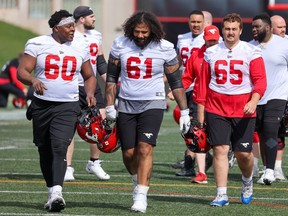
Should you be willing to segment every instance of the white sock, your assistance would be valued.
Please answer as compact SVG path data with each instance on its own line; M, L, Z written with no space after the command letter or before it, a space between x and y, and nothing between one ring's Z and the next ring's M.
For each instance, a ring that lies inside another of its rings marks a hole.
M137 184L139 185L137 185L138 193L142 193L147 195L149 188L149 186L141 185Z
M258 158L254 157L254 166L258 166L258 161L260 160Z
M252 179L252 175L248 178L247 178L242 175L242 180L245 182L250 182Z
M227 187L217 187L217 194L220 195L227 194Z
M56 185L52 187L52 193L60 193L58 192L62 193L62 186L58 185Z
M47 187L48 193L51 194L52 192L52 187Z
M282 160L276 160L275 163L275 168L273 169L280 168L282 167Z

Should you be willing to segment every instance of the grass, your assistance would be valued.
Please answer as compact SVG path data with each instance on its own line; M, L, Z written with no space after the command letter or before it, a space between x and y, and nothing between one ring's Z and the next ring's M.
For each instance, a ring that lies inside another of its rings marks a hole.
M165 114L157 145L154 152L154 159L153 176L151 182L148 199L148 209L146 215L236 215L287 215L288 209L288 191L287 183L276 182L271 186L264 186L254 183L254 198L251 205L244 205L240 203L241 176L237 165L230 170L228 192L230 199L230 205L222 208L213 208L208 205L215 196L215 185L212 168L208 172L208 185L192 184L189 178L175 176L176 171L170 165L182 157L185 146L178 132L178 127L174 121L171 110ZM47 199L46 188L40 170L37 150L32 142L32 124L25 119L25 110L17 110L9 107L8 110L0 110L0 161L1 165L0 172L0 215L53 215L44 210L43 206ZM76 181L64 183L64 197L67 204L65 209L59 215L135 215L128 210L132 204L132 186L131 179L122 162L120 150L111 154L102 154L103 166L112 178L108 181L100 181L95 176L86 174L85 166L89 156L89 147L76 134L76 142L73 163ZM284 171L287 174L287 154L285 154L283 163Z
M33 37L38 36L36 34L21 28L6 23L2 21L0 21L0 29L2 29L2 34L0 34L0 42L1 40L0 47L0 51L1 49L0 56L0 67L2 68L6 61L10 60L13 58L17 57L20 52L24 50L25 44L27 40Z

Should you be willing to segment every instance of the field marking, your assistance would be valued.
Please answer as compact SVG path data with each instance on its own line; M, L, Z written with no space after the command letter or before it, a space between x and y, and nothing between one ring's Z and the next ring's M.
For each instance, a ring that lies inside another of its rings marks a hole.
M75 181L71 182L64 182L64 186L72 185L77 186L84 186L91 185L98 186L99 188L111 185L112 186L118 185L131 186L131 182L118 182L106 181L102 181L98 180L100 181L83 181L79 182ZM166 184L152 183L151 182L150 187L179 187L200 188L215 188L215 184L211 185L191 184ZM0 183L13 183L26 184L24 183L31 184L45 184L44 180L13 180L9 179L9 180L0 179ZM283 188L263 187L255 187L254 185L253 189L255 190L282 191L288 191L288 188ZM240 189L243 187L239 186L228 186L228 189Z
M5 147L0 147L0 150L15 149L19 147L14 146L3 146Z

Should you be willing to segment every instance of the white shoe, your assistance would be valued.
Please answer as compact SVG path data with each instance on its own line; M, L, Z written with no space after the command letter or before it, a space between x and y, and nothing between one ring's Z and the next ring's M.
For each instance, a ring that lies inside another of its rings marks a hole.
M264 179L263 181L264 175L264 173L263 173L260 178L257 182L259 184L260 184L264 185ZM264 172L265 172L265 171L264 170Z
M276 180L281 181L287 181L287 178L285 176L281 167L277 168L275 168L274 171L274 175Z
M48 201L44 206L44 208L52 212L59 212L64 209L66 204L64 198L63 200L62 191L62 187L58 185L48 189Z
M264 173L264 175L263 180L265 185L271 185L275 180L274 174L274 170L270 169L266 169Z
M110 178L110 176L102 169L101 164L102 161L100 160L93 161L95 162L89 160L87 163L86 167L86 171L90 174L95 174L99 179L104 180L109 180Z
M44 205L44 209L48 210L50 208L50 204L49 200L51 199L52 189L52 187L49 187L48 190L48 200Z
M66 205L65 200L64 200L61 192L53 192L51 195L51 197L49 201L50 204L49 209L50 212L59 212L64 209Z
M250 204L251 201L253 196L253 180L249 181L251 182L246 182L242 181L241 200L244 205L245 204Z
M75 180L74 175L74 168L70 166L68 166L65 173L64 181L74 181Z
M138 188L136 187L133 192L133 199L134 203L131 208L131 211L139 212L144 213L146 213L147 205L147 194L143 193L139 193L138 190Z

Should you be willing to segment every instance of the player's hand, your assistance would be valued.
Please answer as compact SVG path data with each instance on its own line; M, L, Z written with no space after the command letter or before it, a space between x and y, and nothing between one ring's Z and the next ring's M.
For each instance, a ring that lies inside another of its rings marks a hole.
M171 89L169 89L169 91L167 95L168 98L173 101L175 100L174 96Z
M88 93L86 99L88 107L91 107L96 106L96 99L94 95L94 94L89 95Z
M181 112L180 121L179 119L180 131L181 133L186 134L188 131L190 126L190 122L189 109L187 109L179 111Z
M109 105L111 106L107 106L106 109L106 117L108 120L115 121L117 116L117 112L114 106L115 105Z
M44 83L42 83L39 79L35 78L34 78L32 82L32 86L36 94L41 95L43 95L45 90L47 90L47 88Z

